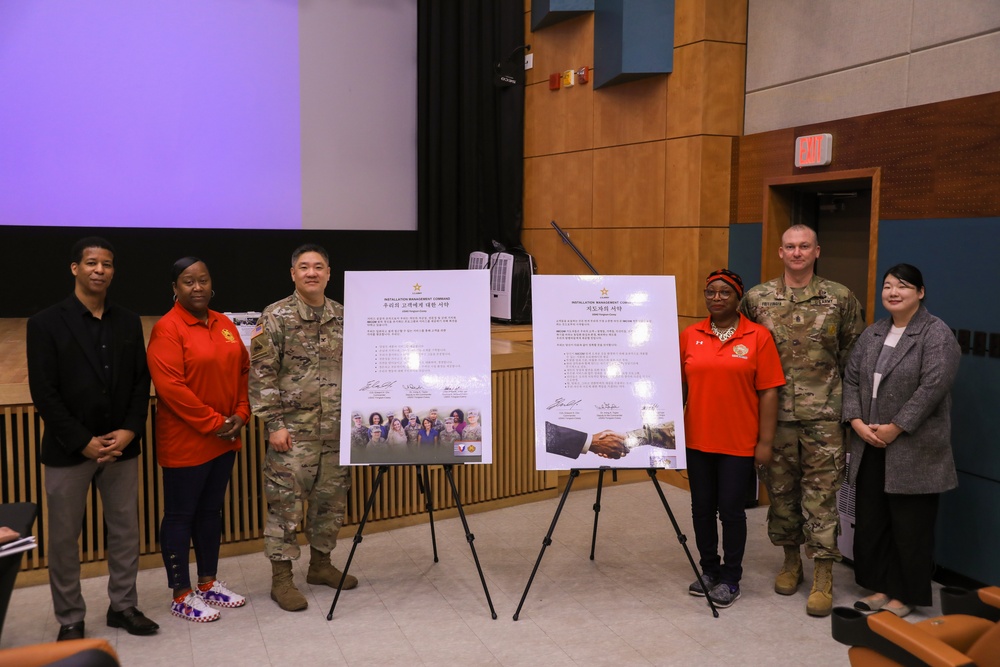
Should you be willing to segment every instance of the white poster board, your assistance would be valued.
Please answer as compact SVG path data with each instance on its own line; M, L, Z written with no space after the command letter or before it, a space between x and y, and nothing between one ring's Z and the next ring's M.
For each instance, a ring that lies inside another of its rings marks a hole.
M563 470L577 468L686 468L675 280L673 276L534 276L532 281L536 462L539 470Z
M404 271L346 272L342 399L341 464L443 464L492 462L490 289L488 271L451 270L443 271Z
M250 350L252 334L262 314L260 311L231 312L227 311L223 313L236 325L239 332L240 339L247 348Z

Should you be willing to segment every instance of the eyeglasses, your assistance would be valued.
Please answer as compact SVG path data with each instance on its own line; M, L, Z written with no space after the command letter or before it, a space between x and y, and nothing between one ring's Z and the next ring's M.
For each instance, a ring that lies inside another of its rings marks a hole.
M733 296L733 292L729 290L720 290L718 291L707 289L703 291L706 300L713 300L717 298L724 300L728 300Z

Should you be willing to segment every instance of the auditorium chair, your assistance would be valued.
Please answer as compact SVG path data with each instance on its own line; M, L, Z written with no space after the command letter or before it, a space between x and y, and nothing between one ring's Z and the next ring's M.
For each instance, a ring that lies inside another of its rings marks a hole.
M63 641L17 647L0 650L0 666L21 667L120 667L118 656L114 649L106 640L97 638L86 638L84 639Z
M851 667L907 667L928 665L932 667L1000 667L1000 587L992 586L973 591L945 587L941 592L942 616L911 623L885 610L867 616L859 611L844 607L835 608L832 625L833 639L852 647L848 651Z

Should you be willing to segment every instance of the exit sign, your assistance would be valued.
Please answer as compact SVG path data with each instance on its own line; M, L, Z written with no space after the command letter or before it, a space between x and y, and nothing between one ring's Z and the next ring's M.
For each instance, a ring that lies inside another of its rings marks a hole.
M832 158L832 135L827 133L800 137L796 139L794 163L798 168L830 165Z

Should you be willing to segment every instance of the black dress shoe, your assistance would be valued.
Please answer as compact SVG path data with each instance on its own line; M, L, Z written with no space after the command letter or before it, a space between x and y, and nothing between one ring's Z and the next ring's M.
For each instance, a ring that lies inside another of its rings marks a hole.
M136 635L150 635L156 632L159 628L158 624L144 616L142 612L135 607L130 607L120 611L114 611L109 608L107 615L107 626L115 628L124 628L129 634Z
M62 641L82 639L84 638L84 621L74 623L61 625L56 641Z

